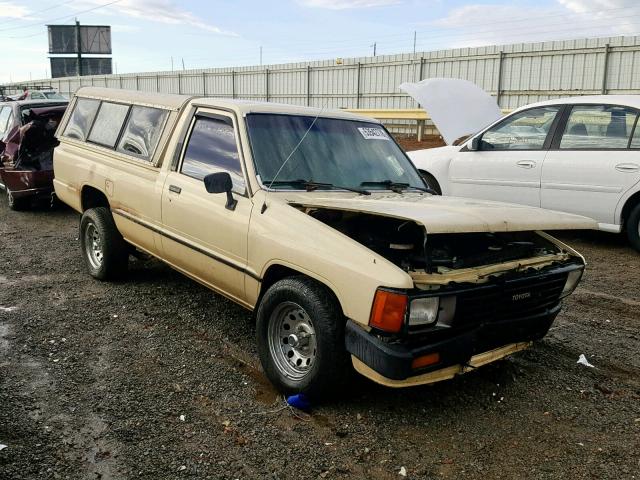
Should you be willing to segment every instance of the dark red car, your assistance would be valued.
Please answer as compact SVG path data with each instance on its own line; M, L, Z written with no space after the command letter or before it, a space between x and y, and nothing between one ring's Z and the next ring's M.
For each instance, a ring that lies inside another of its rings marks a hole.
M69 102L48 100L27 100L0 103L0 185L6 192L10 208L17 210L30 206L34 200L43 199L50 200L53 189L53 150L58 143L54 134Z

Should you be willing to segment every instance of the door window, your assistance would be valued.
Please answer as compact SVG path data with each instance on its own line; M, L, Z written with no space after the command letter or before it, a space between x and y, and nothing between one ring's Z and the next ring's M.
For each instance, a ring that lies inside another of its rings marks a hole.
M84 141L90 129L97 112L100 102L93 99L79 98L76 103L73 112L63 134L68 137Z
M160 138L164 125L167 114L167 111L156 108L137 106L133 106L117 149L120 152L128 154L144 160L151 160Z
M0 139L2 139L7 132L9 124L9 120L11 116L11 107L5 107L0 109Z
M230 118L196 117L184 155L181 171L184 175L201 180L208 174L223 171L230 172L234 185L234 189L244 193L244 182L233 124Z
M572 108L560 144L560 149L626 149L637 117L637 111L624 107L600 105L572 106Z
M481 150L540 150L544 148L545 141L560 108L559 106L551 106L530 109L512 115L482 134Z
M111 148L114 148L119 136L126 117L129 110L129 106L125 105L107 102L102 102L95 121L88 138L89 141Z
M640 125L637 124L640 123L640 118L636 123L632 139L631 140L630 147L632 148L639 149L640 147Z

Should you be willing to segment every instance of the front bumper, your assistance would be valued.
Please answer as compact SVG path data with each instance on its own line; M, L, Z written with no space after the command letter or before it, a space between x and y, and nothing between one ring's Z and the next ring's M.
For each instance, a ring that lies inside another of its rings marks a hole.
M431 342L427 336L418 341L402 340L387 342L372 332L368 332L351 320L347 322L345 341L347 351L356 359L385 379L392 380L403 380L455 366L466 366L473 357L511 344L527 344L545 336L561 308L558 304L544 312L527 317L477 325L454 333L446 338ZM412 369L412 360L432 353L439 353L439 363L416 370Z

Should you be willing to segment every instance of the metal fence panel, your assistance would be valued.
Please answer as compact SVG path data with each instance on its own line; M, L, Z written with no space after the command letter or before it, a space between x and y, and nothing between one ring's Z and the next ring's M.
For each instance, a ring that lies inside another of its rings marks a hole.
M90 85L194 95L268 101L328 108L366 108L389 109L419 107L397 87L403 82L413 82L432 77L460 78L470 80L497 97L501 108L515 108L526 103L572 95L608 93L640 94L640 36L615 37L529 43L389 55L274 65L92 76L38 80L28 84L51 85L63 93L72 94L80 87ZM9 94L23 90L20 84L6 85Z

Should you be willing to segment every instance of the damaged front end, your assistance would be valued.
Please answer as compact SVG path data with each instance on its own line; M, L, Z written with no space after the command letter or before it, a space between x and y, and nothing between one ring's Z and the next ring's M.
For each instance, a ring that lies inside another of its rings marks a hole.
M66 104L47 107L29 108L21 110L22 123L14 127L8 134L6 144L0 146L1 163L0 174L0 179L13 200L26 200L30 198L50 198L53 188L53 150L59 144L54 134L66 108Z
M339 209L310 207L303 209L307 214L346 235L398 266L412 278L415 287L408 290L381 288L377 291L367 328L349 320L346 329L346 348L352 355L355 368L369 378L389 386L401 386L429 383L449 378L522 349L546 334L561 308L561 300L574 290L581 278L585 263L578 253L544 233L535 231L473 232L427 234L425 227L411 220Z

